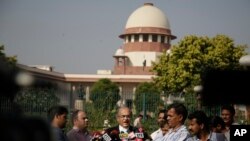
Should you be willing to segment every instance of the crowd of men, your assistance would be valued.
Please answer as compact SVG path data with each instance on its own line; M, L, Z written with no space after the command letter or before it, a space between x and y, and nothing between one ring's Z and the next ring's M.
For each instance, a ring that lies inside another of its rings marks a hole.
M159 112L158 117L158 121L159 129L152 133L148 133L143 129L143 125L136 124L137 128L131 125L131 121L132 111L127 107L121 107L117 110L116 119L118 124L114 127L110 127L106 129L101 133L92 133L88 131L88 123L89 121L87 115L84 111L78 110L74 111L71 116L73 126L71 130L66 133L64 131L69 115L67 108L60 106L51 107L48 112L48 119L50 124L39 118L31 118L27 117L22 114L22 109L14 102L14 98L21 86L16 83L16 77L19 72L16 68L8 64L3 56L0 59L0 77L2 84L1 86L0 105L1 112L0 113L1 141L89 141L93 140L118 141L125 141L129 140L142 141L150 140L157 141L222 141L230 141L230 126L237 123L234 122L235 111L233 107L227 106L221 108L221 116L215 116L210 119L207 116L203 111L195 111L189 114L184 104L176 103L169 105L167 109ZM11 101L7 108L2 105L5 101ZM138 117L138 123L140 123L140 117ZM187 124L183 124L187 122Z
M132 113L130 108L126 107L120 107L117 111L116 117L117 125L113 127L108 128L101 132L97 132L91 133L87 130L89 121L87 115L88 114L81 110L75 110L72 114L71 121L73 125L72 129L65 134L63 130L66 125L67 121L67 117L68 111L65 107L61 106L55 106L51 108L48 112L48 117L52 127L53 135L55 141L92 141L96 140L113 141L127 141L131 140L140 141L145 141L149 140L158 141L222 141L230 141L230 125L235 124L234 119L235 112L234 107L230 106L223 106L221 109L221 116L216 116L208 117L204 111L197 110L189 114L186 108L183 104L179 103L174 103L169 105L167 109L159 111L157 121L159 129L150 134L143 129L143 125L138 127L131 125L131 119Z

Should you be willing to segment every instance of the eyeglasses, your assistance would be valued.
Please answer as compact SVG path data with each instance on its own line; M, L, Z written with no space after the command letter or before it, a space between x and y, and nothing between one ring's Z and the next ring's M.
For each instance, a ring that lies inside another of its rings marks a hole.
M120 118L125 119L125 118L130 119L131 118L130 115L123 115L119 116Z

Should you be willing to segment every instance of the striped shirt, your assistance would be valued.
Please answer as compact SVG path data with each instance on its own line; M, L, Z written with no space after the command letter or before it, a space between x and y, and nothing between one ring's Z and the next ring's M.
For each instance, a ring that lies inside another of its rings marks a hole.
M156 139L155 141L185 141L188 137L189 139L190 135L188 131L189 130L187 130L185 125L183 125L178 128L174 130L175 129L170 129L166 135L161 138Z

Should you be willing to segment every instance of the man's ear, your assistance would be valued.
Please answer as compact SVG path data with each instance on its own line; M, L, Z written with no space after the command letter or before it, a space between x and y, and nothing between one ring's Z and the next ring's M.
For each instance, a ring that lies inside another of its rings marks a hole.
M119 117L120 116L116 115L116 121L119 122Z
M183 115L178 115L179 117L179 121L182 121L183 119Z
M78 119L73 119L73 123L75 123L77 120Z
M200 124L201 129L204 129L204 124L202 124L204 123Z
M57 114L53 117L55 118L59 118L59 116L61 115Z

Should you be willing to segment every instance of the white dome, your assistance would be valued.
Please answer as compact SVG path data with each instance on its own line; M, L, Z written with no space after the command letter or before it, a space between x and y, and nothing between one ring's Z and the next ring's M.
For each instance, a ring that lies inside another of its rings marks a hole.
M170 25L167 18L163 12L160 9L156 7L154 7L152 3L145 3L143 6L135 10L129 17L127 21L126 27L124 28L141 27L158 27L163 28L170 29Z
M118 49L117 50L115 54L115 56L124 56L124 50L120 48Z

